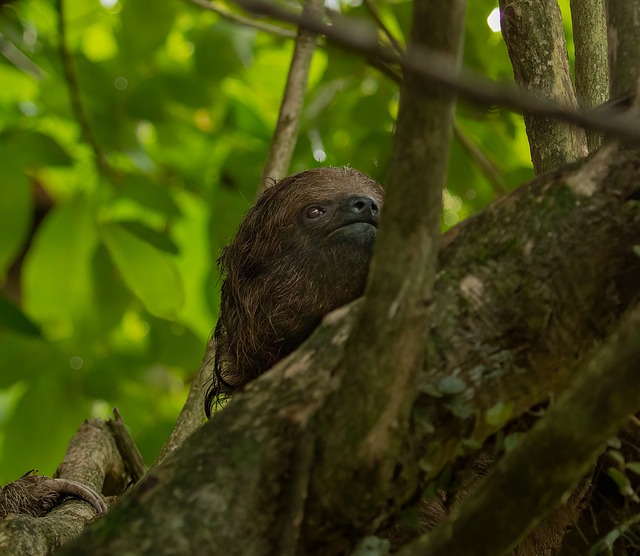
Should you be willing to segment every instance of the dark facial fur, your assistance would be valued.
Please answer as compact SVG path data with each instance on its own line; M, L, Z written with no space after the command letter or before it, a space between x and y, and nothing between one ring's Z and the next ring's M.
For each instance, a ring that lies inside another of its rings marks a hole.
M298 347L311 333L326 314L363 294L380 212L383 201L383 191L380 185L364 174L349 168L321 168L307 171L285 178L266 190L244 217L233 241L224 249L219 262L223 277L220 314L215 331L215 377L206 399L207 415L216 396L229 393L256 378Z

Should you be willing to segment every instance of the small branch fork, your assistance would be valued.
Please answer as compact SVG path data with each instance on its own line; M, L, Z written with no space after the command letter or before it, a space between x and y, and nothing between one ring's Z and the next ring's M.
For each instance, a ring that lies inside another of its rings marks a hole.
M56 0L55 4L58 16L59 52L62 62L63 70L68 86L72 110L74 116L80 127L82 138L92 149L96 166L101 175L107 178L112 178L115 174L108 162L106 155L100 146L93 132L86 112L82 102L75 65L67 44L67 34L65 17L64 0Z

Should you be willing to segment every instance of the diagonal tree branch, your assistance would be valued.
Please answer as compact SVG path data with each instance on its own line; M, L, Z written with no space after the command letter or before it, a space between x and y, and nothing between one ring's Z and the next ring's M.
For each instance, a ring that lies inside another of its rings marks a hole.
M233 23L251 28L284 38L291 39L295 38L296 34L294 31L266 23L234 13L220 6L214 2L206 0L185 0L186 2L212 12Z
M636 307L621 325L620 329L600 351L587 370L528 435L522 444L502 459L473 497L464 503L455 517L447 519L432 532L400 551L400 556L414 556L426 554L473 554L477 556L491 556L505 554L551 510L560 504L591 466L609 438L613 436L627 417L639 409L640 374L637 369L640 358L640 307Z
M388 39L390 43L397 53L403 55L404 53L404 48L385 24L380 16L375 0L365 0L364 4L376 24Z
M278 119L263 172L260 188L257 192L258 196L269 184L286 176L295 147L298 133L311 62L316 43L316 34L300 27L297 35L292 59L282 100ZM303 16L321 19L324 5L323 0L305 0Z
M76 120L80 126L82 138L92 149L96 166L98 170L104 177L109 178L113 177L114 173L108 162L105 154L98 142L94 134L82 102L76 71L72 56L67 45L67 37L64 4L64 0L56 0L56 7L58 14L58 20L59 50L65 76L68 86L72 110Z

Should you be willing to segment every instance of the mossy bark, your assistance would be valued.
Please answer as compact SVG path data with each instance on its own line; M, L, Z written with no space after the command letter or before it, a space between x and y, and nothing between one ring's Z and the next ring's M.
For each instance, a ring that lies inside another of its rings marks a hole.
M640 260L632 251L640 241L640 207L629 198L637 193L640 176L640 155L611 145L585 161L541 177L458 227L444 238L431 313L431 338L427 346L427 363L421 379L423 393L414 408L414 425L396 462L395 479L386 492L358 484L352 489L333 481L322 452L335 431L335 422L330 429L333 393L341 387L343 349L359 303L330 314L312 338L297 351L255 382L173 453L106 517L63 554L118 554L134 548L138 554L196 553L257 554L348 554L358 538L375 530L381 522L418 495L416 482L407 471L421 459L422 481L434 476L474 442L480 442L533 405L560 391L585 368L596 347L613 332L625 311L640 297ZM346 442L333 446L332 466L354 459L353 447ZM326 479L321 493L314 480L320 470Z
M543 98L555 101L561 105L573 108L578 106L570 72L562 18L557 0L500 0L500 8L502 15L501 28L513 68L516 83L523 89L532 91ZM548 117L525 113L524 116L534 169L538 173L556 169L587 154L587 144L584 130Z

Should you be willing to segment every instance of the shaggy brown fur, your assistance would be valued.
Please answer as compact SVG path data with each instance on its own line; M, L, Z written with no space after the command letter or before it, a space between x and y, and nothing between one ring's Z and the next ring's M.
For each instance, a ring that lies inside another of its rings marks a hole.
M349 168L321 168L303 172L283 179L266 190L246 214L233 241L225 248L219 261L223 277L220 314L214 334L216 346L215 353L214 382L207 395L206 408L208 416L216 396L227 394L256 378L298 347L311 333L326 314L363 294L375 237L379 211L383 201L383 187L364 174Z

